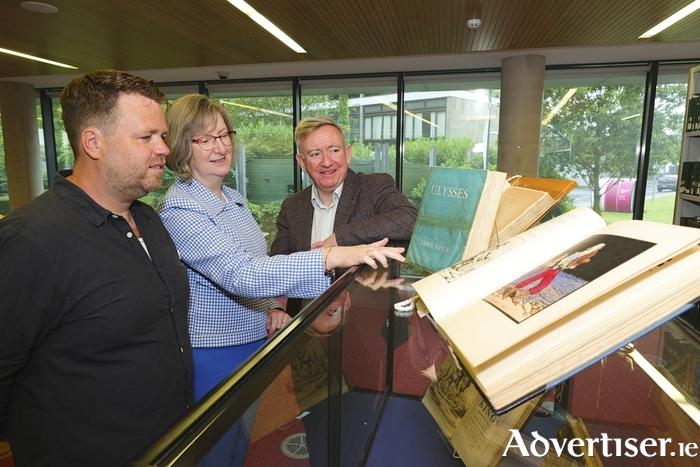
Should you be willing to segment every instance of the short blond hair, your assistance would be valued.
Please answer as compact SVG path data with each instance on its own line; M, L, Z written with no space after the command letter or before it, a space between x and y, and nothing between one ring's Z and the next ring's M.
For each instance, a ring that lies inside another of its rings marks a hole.
M229 132L234 130L231 118L225 109L217 102L201 94L189 94L178 99L170 105L166 112L166 120L168 128L166 143L171 151L166 160L167 167L174 171L180 179L189 182L192 178L192 173L189 165L192 155L192 138L199 133L206 130L211 123L217 124L218 118L222 118ZM233 156L235 159L236 146L234 141L233 148Z
M341 126L332 119L325 117L309 117L301 120L296 127L294 136L298 152L301 154L301 148L304 141L313 131L324 126L331 126L337 129L341 135L343 140L343 147L347 146L345 133Z

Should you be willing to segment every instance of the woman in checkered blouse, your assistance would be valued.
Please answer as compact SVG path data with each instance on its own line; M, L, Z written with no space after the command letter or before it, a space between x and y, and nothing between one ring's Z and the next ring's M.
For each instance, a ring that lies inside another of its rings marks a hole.
M377 262L386 266L387 257L403 261L403 248L385 248L386 240L368 245L324 248L287 255L267 256L267 245L241 194L223 184L224 177L231 171L235 146L235 132L229 115L220 104L202 95L193 94L177 99L167 111L168 134L166 140L171 152L167 159L167 166L179 176L162 201L158 211L173 239L183 262L187 267L190 286L189 327L194 356L195 399L199 399L260 347L271 333L275 332L291 319L273 297L315 298L330 285L330 270L365 263L375 267Z

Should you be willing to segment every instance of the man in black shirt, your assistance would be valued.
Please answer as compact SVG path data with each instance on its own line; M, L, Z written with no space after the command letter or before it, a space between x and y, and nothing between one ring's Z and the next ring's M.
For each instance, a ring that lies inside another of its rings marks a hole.
M165 158L169 151L163 139L167 131L163 108L165 96L153 82L113 70L101 70L72 80L60 95L64 124L75 155L74 172L58 174L52 189L0 221L0 440L8 435L16 466L123 466L173 425L191 404L191 348L187 330L188 280L174 245L157 214L137 199L160 187Z

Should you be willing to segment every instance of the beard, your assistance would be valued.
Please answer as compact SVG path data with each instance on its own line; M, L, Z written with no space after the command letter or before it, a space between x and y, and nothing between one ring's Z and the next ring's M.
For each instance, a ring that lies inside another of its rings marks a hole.
M111 163L106 166L106 173L108 182L112 188L123 196L132 200L138 199L161 188L162 184L162 177L149 172L149 167L138 167L120 161Z

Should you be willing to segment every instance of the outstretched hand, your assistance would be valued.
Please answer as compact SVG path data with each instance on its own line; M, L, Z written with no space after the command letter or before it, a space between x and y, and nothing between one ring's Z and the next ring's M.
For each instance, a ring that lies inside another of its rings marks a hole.
M338 246L332 247L326 250L325 267L329 271L339 267L343 268L361 264L367 264L376 270L378 261L382 266L387 267L389 258L402 262L406 260L401 254L406 250L402 247L388 247L384 246L388 243L388 237L384 239L370 244L353 246Z

